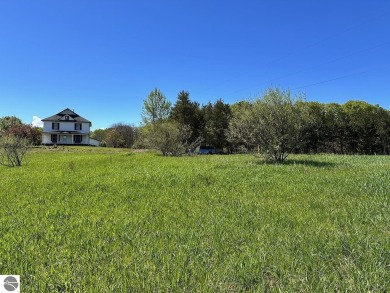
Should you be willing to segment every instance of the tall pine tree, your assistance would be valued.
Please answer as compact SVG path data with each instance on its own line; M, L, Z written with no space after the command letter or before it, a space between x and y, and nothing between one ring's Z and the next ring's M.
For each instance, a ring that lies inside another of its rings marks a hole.
M172 109L170 117L181 125L188 127L191 132L189 139L191 143L197 140L200 135L200 115L199 104L195 102L191 102L189 96L189 92L185 91L178 92L177 100L175 104Z

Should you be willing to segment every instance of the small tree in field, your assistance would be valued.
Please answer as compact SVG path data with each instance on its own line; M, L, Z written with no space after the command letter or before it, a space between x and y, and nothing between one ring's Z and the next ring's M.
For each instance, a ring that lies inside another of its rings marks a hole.
M255 126L258 133L257 137L262 150L271 161L279 162L284 161L298 144L302 135L305 117L303 103L297 103L303 99L300 97L292 98L289 91L284 91L277 89L270 88L265 94L262 99L256 102L255 109L256 117L255 115L256 122Z
M269 88L262 97L242 108L232 120L229 126L228 135L230 141L247 144L253 147L258 147L259 151L267 157L270 161L281 162L285 160L298 144L301 138L306 115L304 103L299 102L304 99L300 96L295 98L291 97L290 91L283 91L277 88Z
M158 122L166 120L169 117L171 109L171 104L160 90L156 88L152 91L144 101L144 105L142 114L143 124L154 124Z
M166 121L164 122L160 122L153 125L147 125L142 128L139 138L142 140L141 144L146 147L155 149L161 151L164 156L179 156L184 153L189 149L193 148L197 145L201 143L200 139L190 142L191 132L189 126L182 125L175 121Z
M30 146L29 139L12 135L8 135L0 137L0 164L10 166L12 167L17 166L21 166L24 158Z
M38 145L40 142L40 131L37 127L33 127L29 125L21 123L21 120L15 117L5 117L0 119L1 124L0 135L0 164L10 166L21 166L25 156L31 145Z

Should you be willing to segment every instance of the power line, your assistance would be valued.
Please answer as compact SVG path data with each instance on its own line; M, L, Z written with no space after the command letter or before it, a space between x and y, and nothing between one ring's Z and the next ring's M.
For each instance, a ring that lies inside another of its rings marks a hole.
M362 52L376 49L390 44L390 41L389 41L377 45L355 51L351 53L320 64L315 65L302 70L297 71L291 74L286 75L273 79L268 83L273 84L273 81L275 81L285 77L292 76L298 73L304 72L308 70L313 68L322 66L331 63L347 58L357 53L361 53ZM362 74L368 72L368 70L358 73L351 74L345 75L327 80L313 83L306 85L293 88L290 90L294 90L298 89L317 85L330 82L348 77ZM239 90L231 93L232 94L233 94L244 91L245 90Z
M295 90L299 89L313 86L317 85L331 82L337 80L343 79L349 77L363 74L368 72L370 71L362 71L364 72L355 73L338 77L327 80L322 81L309 84L303 86L295 87L297 88L293 88L290 90Z
M336 62L347 58L360 53L376 49L390 44L390 40L386 42L373 46L357 50L350 53L334 59L330 60L329 61L314 65L301 70L296 71L290 74L285 75L272 79L271 82L287 77L297 75L295 74L301 73L314 68L319 67Z
M300 51L308 49L324 43L324 42L337 36L343 35L345 33L367 24L378 19L390 14L390 10L374 17L370 18L367 20L359 23L353 26L351 26L337 33L333 34L318 41L308 45L301 48ZM346 55L337 58L321 64L312 66L306 69L300 70L291 74L287 75L288 76L294 75L298 73L303 72L308 69L325 65L348 57L354 54L375 49L389 44L390 42L388 41L371 47L358 50ZM228 79L221 84L225 84L232 81L238 79L236 78L244 76L249 72L237 75L233 77ZM289 58L289 56L283 56L285 57L278 58L271 62L271 64L267 66L270 67L273 63L277 63L284 60ZM282 76L271 80L271 82L280 79L286 76ZM235 93L245 91L243 90L233 92ZM330 81L339 79L341 78L331 79ZM318 83L321 84L322 82ZM340 77L343 78L345 77Z

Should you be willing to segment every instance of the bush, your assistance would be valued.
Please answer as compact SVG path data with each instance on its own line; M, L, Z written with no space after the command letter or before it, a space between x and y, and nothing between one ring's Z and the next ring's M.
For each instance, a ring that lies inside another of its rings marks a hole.
M198 140L194 143L189 143L189 139L191 135L191 132L188 126L180 125L179 123L170 121L163 122L159 122L152 125L148 125L144 126L140 134L138 144L146 147L155 149L161 151L164 156L179 156L185 153L189 150L187 149L192 149L194 145L199 143Z
M0 165L6 165L12 167L17 166L21 166L24 159L25 155L30 147L29 139L11 135L7 135L9 136L4 136L0 138Z

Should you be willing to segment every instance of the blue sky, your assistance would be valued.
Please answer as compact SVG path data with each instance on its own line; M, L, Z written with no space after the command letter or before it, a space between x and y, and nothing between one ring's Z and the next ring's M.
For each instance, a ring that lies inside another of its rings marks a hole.
M191 99L203 104L222 98L227 104L258 96L271 86L291 89L292 93L305 92L308 101L344 103L349 100L363 100L390 110L390 0L364 1L307 1L212 0L100 1L5 0L0 2L0 116L15 115L30 124L34 115L44 119L68 107L93 122L93 129L107 127L116 122L140 124L143 100L157 86L173 104L180 90L189 90Z

